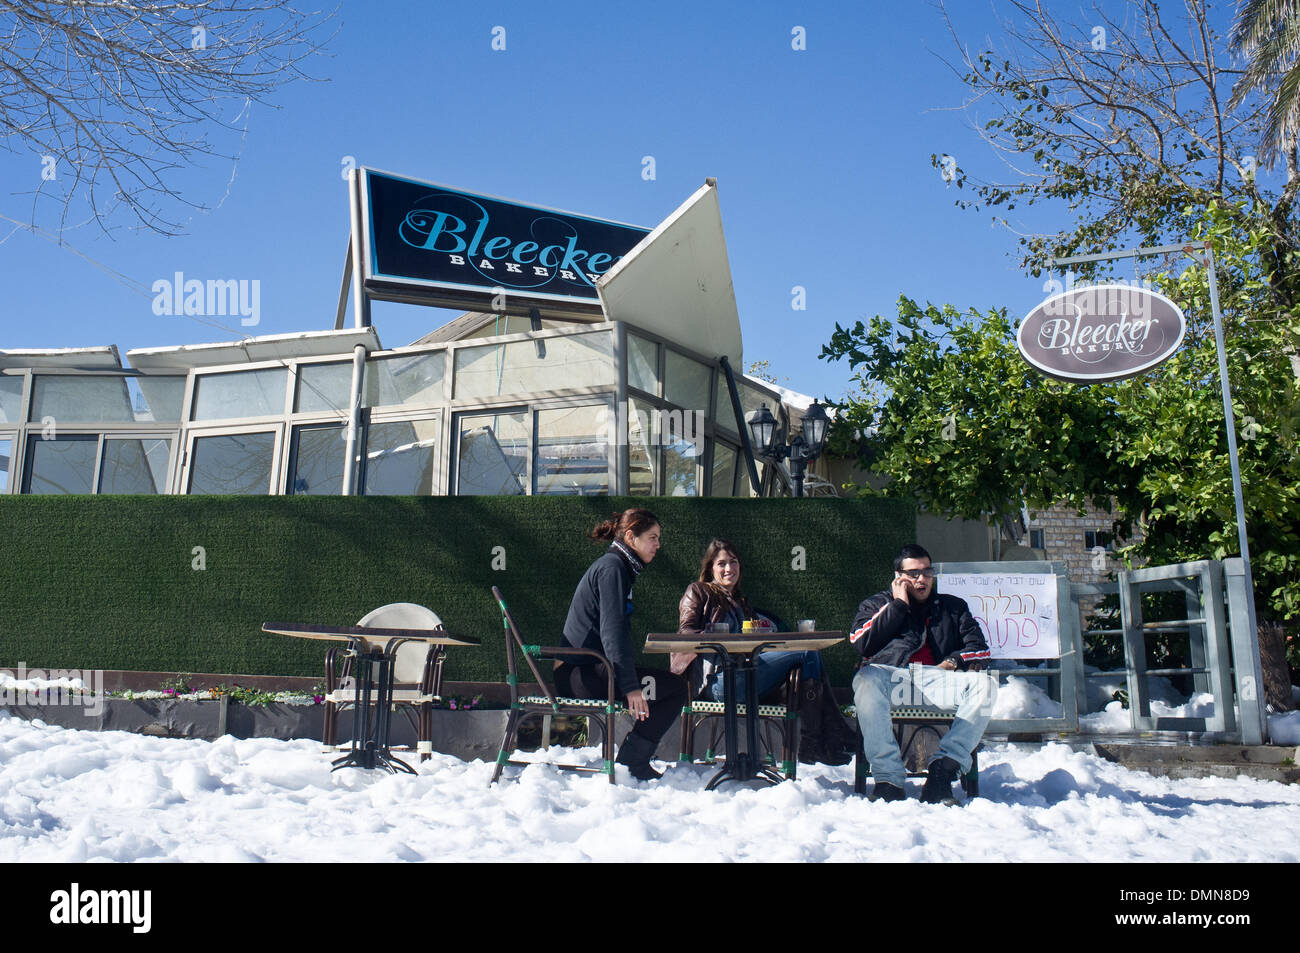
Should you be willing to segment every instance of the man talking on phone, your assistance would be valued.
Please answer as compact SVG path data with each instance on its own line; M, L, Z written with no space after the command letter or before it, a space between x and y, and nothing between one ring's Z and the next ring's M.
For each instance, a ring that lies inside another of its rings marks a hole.
M952 780L970 770L972 755L989 721L997 691L996 678L982 672L990 658L989 648L964 599L937 592L930 554L918 544L907 544L894 561L894 578L890 588L863 600L851 628L850 642L863 658L852 681L857 716L874 781L873 800L894 801L905 799L905 767L890 724L890 703L956 708L956 716L929 765L921 800L928 803L952 803Z

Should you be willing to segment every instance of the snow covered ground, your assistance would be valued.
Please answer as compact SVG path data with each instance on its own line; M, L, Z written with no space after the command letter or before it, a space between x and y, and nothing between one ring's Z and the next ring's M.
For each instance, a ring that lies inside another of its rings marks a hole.
M1300 787L1246 779L1166 780L1134 772L1060 744L1026 747L994 744L981 753L981 798L959 807L926 806L914 799L889 805L852 796L851 768L802 768L799 781L755 789L729 784L714 792L703 791L710 769L671 767L663 781L639 785L620 773L619 785L542 765L507 769L513 779L489 789L491 765L436 755L412 777L351 770L330 773L328 756L312 741L163 739L119 732L83 732L31 723L0 711L0 856L31 861L329 861L342 858L338 838L346 837L351 860L520 861L1228 861L1300 862ZM574 758L574 751L554 749L549 756Z

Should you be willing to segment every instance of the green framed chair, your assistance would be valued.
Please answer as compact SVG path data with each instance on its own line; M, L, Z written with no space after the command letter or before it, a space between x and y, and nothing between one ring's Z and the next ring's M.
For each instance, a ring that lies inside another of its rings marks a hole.
M776 764L776 755L766 744L766 738L762 728L764 723L776 723L781 741L780 769L787 779L795 779L797 773L800 732L798 707L801 672L797 667L791 670L784 685L785 704L759 704L760 740L764 745L769 763ZM688 699L681 716L681 741L679 761L686 763L695 763L696 733L708 723L711 729L703 757L706 764L715 762L714 752L720 735L724 709L723 703L695 698L693 689L688 684ZM747 713L747 705L739 703L736 713L743 718Z
M602 764L598 767L556 764L560 769L605 774L611 784L615 783L614 763L615 753L615 722L618 715L627 713L626 705L615 695L613 668L602 654L593 650L563 646L559 647L525 643L499 588L493 585L492 593L501 611L506 634L507 678L511 700L510 709L500 750L490 784L498 783L507 764L519 766L535 763L509 759L514 750L520 725L529 718L554 715L586 717L591 724L599 725L602 732ZM608 680L606 699L582 699L557 696L550 681L544 677L535 660L544 659L559 661L583 656L591 657L605 664ZM543 694L539 695L521 694L517 661L521 656Z
M891 726L905 765L910 755L915 754L920 730L930 730L938 738L950 728L954 718L953 710L914 706L892 707L890 711ZM859 795L866 795L866 779L870 771L870 764L864 753L860 733L854 763L854 792ZM979 797L979 777L978 750L982 745L973 750L971 769L957 778L968 798ZM843 709L845 716L856 720L856 712L853 705ZM926 771L917 770L906 773L908 777L918 778L928 776ZM915 729L904 739L904 732L909 727Z

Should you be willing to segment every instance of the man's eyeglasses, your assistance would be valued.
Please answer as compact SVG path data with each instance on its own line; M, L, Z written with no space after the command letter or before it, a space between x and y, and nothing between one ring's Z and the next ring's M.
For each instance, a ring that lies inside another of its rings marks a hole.
M927 579L932 579L936 577L937 573L933 568L926 568L922 569L900 570L898 575L905 576L914 580Z

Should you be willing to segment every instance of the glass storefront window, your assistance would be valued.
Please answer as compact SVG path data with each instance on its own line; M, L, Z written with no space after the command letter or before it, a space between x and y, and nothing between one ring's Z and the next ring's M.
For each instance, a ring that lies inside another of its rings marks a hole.
M658 414L647 403L628 398L629 490L630 495L653 495L655 491L655 475L657 460L655 448L657 441L655 422Z
M98 435L69 435L50 439L37 438L28 440L28 466L25 492L32 494L88 494L93 492L94 467L98 450Z
M194 439L188 492L195 494L222 494L263 495L271 492L272 463L275 444L275 434L271 432L244 433L198 437Z
M616 384L610 331L457 349L455 360L455 395L458 400L612 385ZM538 356L539 343L545 356Z
M298 495L338 495L342 493L346 445L346 428L341 425L328 424L294 427L293 460L289 482L288 493Z
M716 399L715 424L739 434L737 423L730 397L725 371L720 369L716 377L715 393Z
M105 438L98 492L108 494L162 494L166 489L171 441L164 438Z
M499 412L491 414L459 417L458 429L456 484L456 495L521 495L527 492L527 465L530 441L528 412L521 410Z
M446 360L445 351L379 358L367 360L363 390L363 407L391 406L435 406L444 403L444 380Z
M196 380L193 414L193 420L235 419L250 417L280 415L284 413L288 369L282 366L256 370L200 375Z
M138 422L171 422L180 421L186 382L185 376L142 376L127 378L128 389L131 396L134 419Z
M372 423L367 430L364 478L362 492L367 495L431 495L433 491L434 471L442 422L437 418L419 420Z
M302 413L331 412L342 413L348 412L352 380L352 363L316 363L299 365L295 412Z
M748 466L742 457L737 460L737 476L738 490L737 495L746 498L760 495L759 488L755 487L750 479ZM760 461L756 461L756 467L761 485L767 464Z
M41 423L51 419L60 424L99 422L133 422L135 418L125 377L116 376L34 375L32 397L29 415L31 421Z
M661 416L663 455L663 465L665 478L664 495L675 496L699 496L699 469L703 458L704 438L702 433L695 433L689 428L683 428L681 416L670 413Z
M629 385L658 397L658 371L657 344L628 332L627 339L628 381Z
M709 409L709 396L710 368L696 361L668 349L666 353L664 399L686 410L698 411L706 417Z
M609 494L609 436L613 426L613 416L605 404L537 411L537 443L534 469L537 494L604 495Z
M17 423L19 419L23 382L23 377L0 375L0 422L7 423Z
M0 493L7 493L9 485L9 475L11 471L11 463L13 440L9 437L0 438Z
M714 444L711 495L717 497L728 497L734 495L734 487L735 473L738 455L738 450L717 440Z

